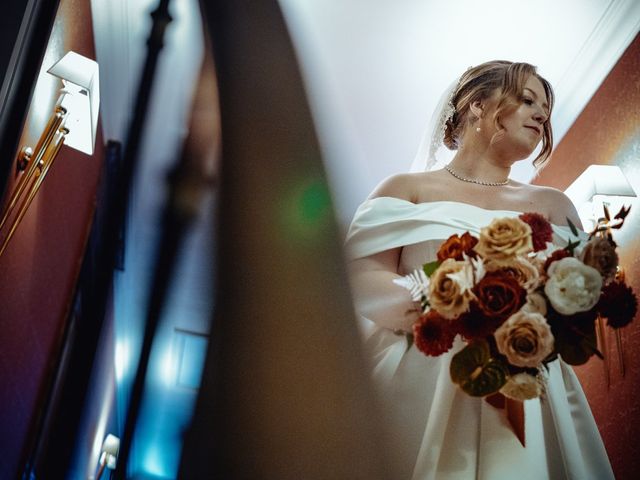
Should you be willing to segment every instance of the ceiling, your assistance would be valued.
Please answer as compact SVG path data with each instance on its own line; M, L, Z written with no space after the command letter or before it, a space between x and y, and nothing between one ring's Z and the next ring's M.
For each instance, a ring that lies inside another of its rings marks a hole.
M470 65L497 58L523 60L538 65L541 73L556 87L557 101L553 122L557 141L563 136L637 32L640 25L640 2L629 0L538 0L534 2L452 0L447 2L418 0L280 0L299 56L335 200L339 222L345 228L357 206L377 183L392 173L408 171L430 113L445 87ZM157 222L164 199L164 179L185 136L192 95L203 54L202 34L197 0L173 0L170 25L158 69L127 228L126 270L117 277L115 290L116 340L115 363L119 384L118 403L124 409L140 336L157 232ZM189 241L154 349L150 390L157 401L144 403L139 430L142 436L130 458L137 475L170 478L177 467L181 433L196 395L166 380L177 350L176 329L206 333L212 304L204 256L210 256L212 224L201 220ZM149 13L158 0L91 0L97 56L101 79L101 123L105 139L124 140L150 25ZM523 162L514 169L512 176L527 182L534 171Z

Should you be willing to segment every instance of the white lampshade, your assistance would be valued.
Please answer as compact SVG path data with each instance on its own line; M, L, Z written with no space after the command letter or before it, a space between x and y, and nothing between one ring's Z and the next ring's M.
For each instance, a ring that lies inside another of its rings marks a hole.
M565 194L570 198L578 210L582 223L586 226L593 226L598 218L603 215L603 203L609 204L612 215L624 202L626 197L627 202L631 197L636 197L636 193L619 167L611 165L591 165L565 190Z
M620 196L636 197L636 193L627 180L624 174L618 166L606 165L591 165L584 170L584 172L564 191L577 207L586 201L590 201L594 195Z
M106 464L107 468L111 469L115 469L116 465L117 456L119 451L120 443L120 439L112 434L108 434L104 441L102 446L101 463Z
M71 147L89 155L93 154L95 143L98 119L100 93L99 88L99 66L95 61L70 51L48 70L49 73L62 79L64 87L59 103L67 110L68 114L65 125L69 132L65 138L65 144Z

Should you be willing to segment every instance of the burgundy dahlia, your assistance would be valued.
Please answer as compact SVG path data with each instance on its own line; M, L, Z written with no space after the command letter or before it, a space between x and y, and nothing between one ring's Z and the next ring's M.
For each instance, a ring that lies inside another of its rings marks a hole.
M547 259L545 262L544 266L544 270L547 271L551 263L564 258L572 256L570 255L572 254L565 249L558 249L560 250L555 250Z
M445 319L433 309L420 317L413 326L414 339L416 347L426 355L431 356L438 356L448 351L453 345L453 341L457 333L451 320Z
M601 315L607 318L607 324L613 328L620 328L629 324L633 319L637 313L638 305L637 299L632 289L622 282L614 281L604 287L597 308Z
M541 214L533 212L528 212L520 215L519 218L530 226L532 231L532 238L534 251L544 250L546 247L546 243L552 241L552 237L553 231L551 225Z

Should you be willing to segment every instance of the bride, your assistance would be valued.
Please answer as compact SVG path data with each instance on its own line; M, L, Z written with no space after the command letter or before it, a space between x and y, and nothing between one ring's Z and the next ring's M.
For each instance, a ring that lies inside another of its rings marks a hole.
M475 235L495 217L516 216L522 212L539 212L553 224L554 242L565 246L568 233L567 218L580 227L576 210L568 198L559 190L525 184L508 179L512 164L528 157L542 141L542 149L533 164L538 167L545 163L552 149L552 134L549 118L553 105L552 86L527 63L493 61L468 69L445 97L436 117L426 165L433 163L434 151L442 144L457 152L451 162L441 170L396 175L382 182L356 212L348 234L346 246L357 310L367 324L366 345L372 359L373 378L391 426L390 439L398 452L395 478L419 480L436 479L581 479L600 479L614 478L606 452L581 387L571 367L560 359L551 363L544 398L524 401L525 447L518 441L503 412L482 399L468 396L452 383L449 374L450 358L465 345L458 337L453 349L437 357L426 357L414 347L407 348L405 336L417 318L409 292L392 281L433 259L441 243L453 234L468 231Z

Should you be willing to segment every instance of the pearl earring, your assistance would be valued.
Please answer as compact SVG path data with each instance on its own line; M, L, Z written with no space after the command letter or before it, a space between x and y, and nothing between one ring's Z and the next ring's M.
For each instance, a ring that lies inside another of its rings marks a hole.
M479 128L478 126L476 129L476 133L477 131L479 133L481 130L480 126Z

